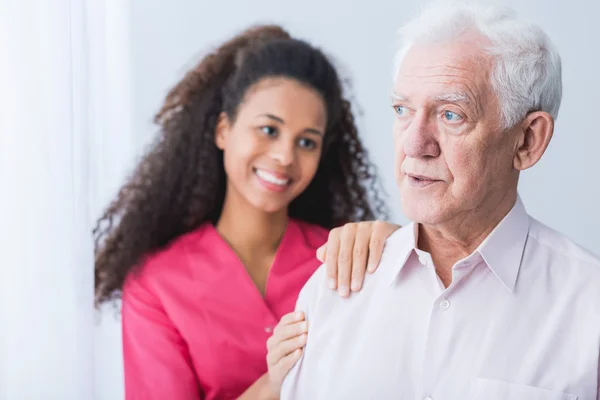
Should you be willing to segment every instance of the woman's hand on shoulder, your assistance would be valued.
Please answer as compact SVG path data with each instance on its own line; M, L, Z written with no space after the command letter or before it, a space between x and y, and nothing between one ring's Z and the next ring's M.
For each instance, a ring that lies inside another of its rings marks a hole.
M384 248L385 240L401 226L383 221L366 221L345 224L330 231L327 243L317 250L317 258L326 264L326 272L329 288L333 290L337 289L339 294L343 297L349 296L350 292L357 292L361 290L366 272L373 273L379 265Z

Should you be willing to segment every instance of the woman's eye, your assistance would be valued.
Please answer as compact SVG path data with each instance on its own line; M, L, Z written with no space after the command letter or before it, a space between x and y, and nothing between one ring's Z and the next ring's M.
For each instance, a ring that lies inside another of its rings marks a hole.
M300 139L299 143L301 147L308 149L312 149L316 148L316 142L310 139Z
M260 128L262 132L268 136L272 136L276 134L277 132L275 128L271 126L264 126Z

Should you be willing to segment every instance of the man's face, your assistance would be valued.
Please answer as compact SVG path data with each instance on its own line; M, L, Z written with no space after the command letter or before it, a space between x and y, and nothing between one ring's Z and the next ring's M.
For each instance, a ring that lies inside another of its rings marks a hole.
M395 170L397 183L400 189L403 211L409 219L424 224L435 225L451 221L459 221L473 211L483 212L494 209L511 188L517 189L518 172L513 166L517 144L516 135L502 130L499 103L488 79L493 60L480 49L487 43L477 34L466 34L456 40L437 44L416 44L409 50L400 66L394 85L393 103L395 115L394 132L396 161Z

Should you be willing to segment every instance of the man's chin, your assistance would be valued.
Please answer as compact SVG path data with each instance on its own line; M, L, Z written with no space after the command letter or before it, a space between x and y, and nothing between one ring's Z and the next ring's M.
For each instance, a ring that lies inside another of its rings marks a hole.
M435 204L425 199L421 200L417 199L406 200L402 201L402 207L403 213L409 220L414 222L428 225L438 223L441 219L441 212Z

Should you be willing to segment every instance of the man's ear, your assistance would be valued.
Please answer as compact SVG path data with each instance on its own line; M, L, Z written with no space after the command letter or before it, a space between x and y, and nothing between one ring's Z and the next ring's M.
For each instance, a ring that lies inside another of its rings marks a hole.
M221 112L218 118L215 131L215 144L220 150L224 150L225 146L225 138L229 131L231 127L229 119L225 112Z
M538 111L528 114L519 126L519 138L514 160L514 166L517 170L522 171L532 167L540 160L547 148L553 135L554 125L554 121L551 115L545 112Z

